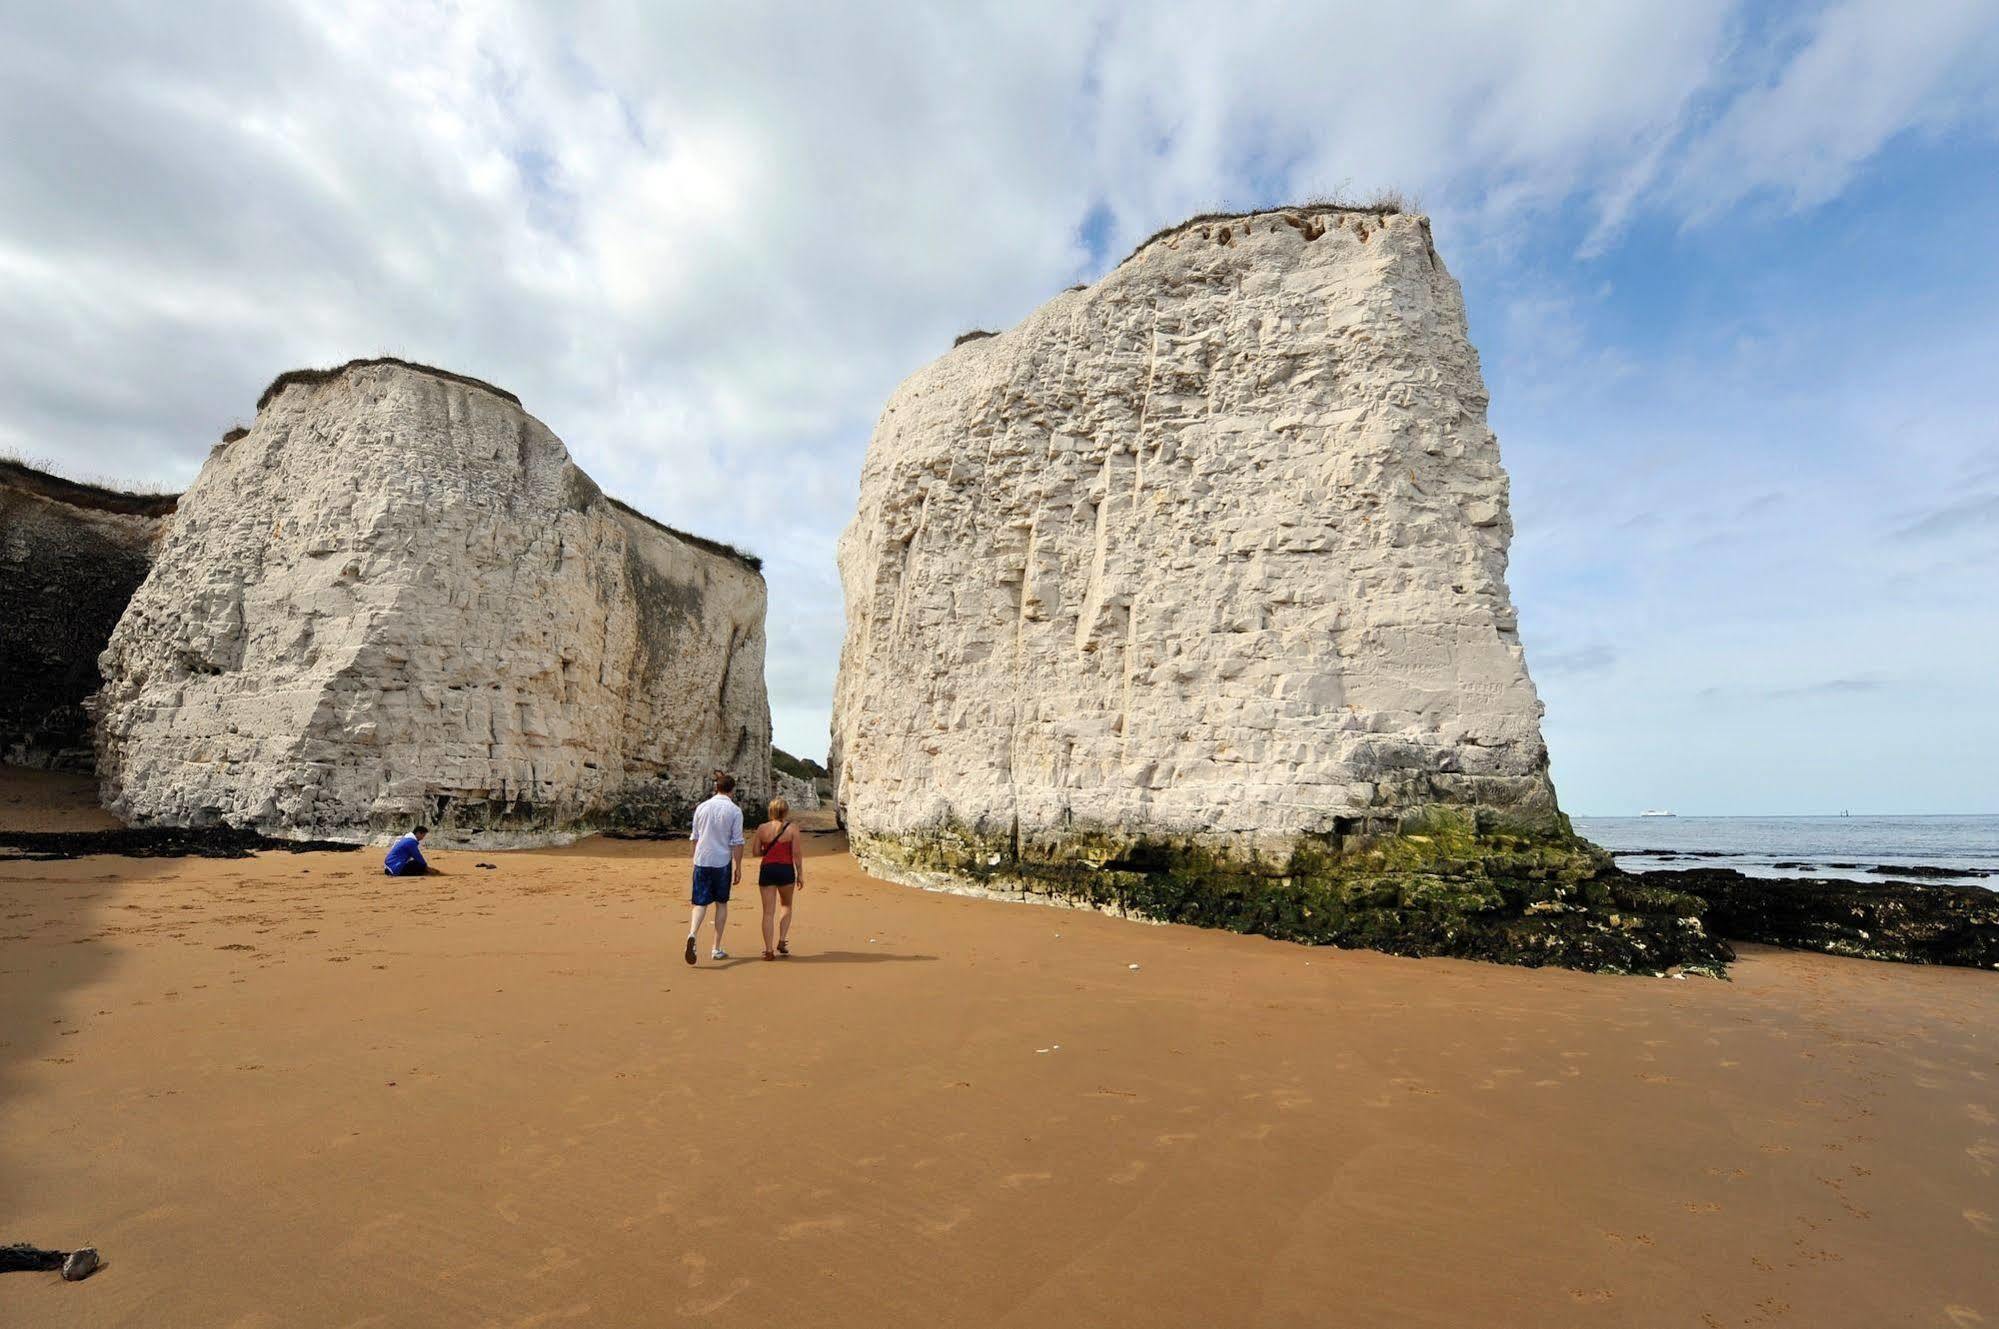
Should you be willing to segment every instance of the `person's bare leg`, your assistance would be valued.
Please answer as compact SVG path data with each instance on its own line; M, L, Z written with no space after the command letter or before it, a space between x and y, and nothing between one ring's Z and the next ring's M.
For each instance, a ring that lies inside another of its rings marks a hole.
M697 962L697 936L706 911L706 905L692 905L689 930L684 947L684 957L687 964L692 965Z
M772 886L761 886L760 891L762 910L761 921L764 956L768 959L774 952L774 930L776 911L776 898L779 888Z
M793 917L793 906L795 887L789 886L780 888L778 892L781 903L781 911L778 917L778 940L788 945L788 935Z
M728 913L728 902L719 902L714 905L714 949L721 950L723 933Z

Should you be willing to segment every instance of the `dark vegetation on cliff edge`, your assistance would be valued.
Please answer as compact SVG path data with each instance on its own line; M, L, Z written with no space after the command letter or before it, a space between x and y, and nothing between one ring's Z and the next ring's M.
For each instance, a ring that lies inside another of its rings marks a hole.
M1315 198L1296 205L1276 205L1237 211L1218 211L1204 212L1158 230L1139 243L1118 265L1128 262L1153 244L1199 225L1239 220L1264 215L1278 215L1302 220L1337 214L1367 214L1379 217L1404 213L1413 210L1409 201L1398 192L1382 190L1366 201L1351 201L1334 198Z
M261 411L287 387L296 384L314 386L330 381L352 369L383 365L399 367L486 391L518 406L524 405L515 394L479 379L434 367L393 357L374 357L351 360L337 367L324 369L303 368L286 371L278 375L258 398L256 409Z
M1383 217L1416 211L1413 202L1398 191L1382 190L1366 201L1352 201L1329 197L1315 197L1294 205L1276 205L1239 211L1216 211L1204 212L1157 230L1141 242L1114 267L1121 267L1153 244L1200 225L1236 221L1259 216L1276 216L1303 232L1308 240L1322 235L1325 227L1314 219L1332 214L1357 214ZM958 335L951 344L953 349L971 341L995 337L997 333L981 329L972 329ZM1088 283L1077 283L1066 288L1067 293L1088 290Z
M524 405L517 395L477 378L398 358L386 356L351 360L337 367L325 369L301 368L280 373L258 398L256 410L261 411L289 385L314 386L328 382L353 369L377 366L394 366L486 391L524 410ZM728 544L672 527L605 493L606 500L622 512L663 532L703 550L731 559L760 574L763 565L759 557ZM239 427L224 436L223 443L230 443L247 435L248 431Z
M125 515L160 517L175 512L179 494L130 492L74 481L10 458L0 457L0 485L83 509Z
M605 498L614 507L630 516L691 545L736 561L760 575L763 564L760 557L731 545L672 527L642 512L621 500L607 494Z

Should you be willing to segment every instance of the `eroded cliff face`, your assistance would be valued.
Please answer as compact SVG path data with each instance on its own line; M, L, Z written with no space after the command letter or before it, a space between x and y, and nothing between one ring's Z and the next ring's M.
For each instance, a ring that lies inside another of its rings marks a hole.
M1458 286L1439 260L1423 217L1316 209L1198 222L1154 240L1095 285L1057 296L1012 331L962 342L904 384L888 403L868 451L858 511L839 548L848 619L832 726L837 795L856 851L872 870L900 879L993 888L1327 940L1437 936L1413 948L1457 950L1466 915L1555 901L1607 861L1573 838L1558 808L1507 584L1507 485ZM1405 899L1410 880L1464 882L1471 892ZM1513 897L1481 882L1528 881Z
M0 763L38 768L90 771L94 760L90 719L83 704L99 687L98 658L119 618L148 571L164 524L176 504L171 495L134 495L78 484L0 459Z
M763 678L765 586L747 557L667 529L604 497L547 428L498 389L416 367L377 362L279 379L250 431L212 453L104 653L98 743L105 806L136 824L247 826L275 835L362 839L421 819L468 843L523 844L563 839L583 830L680 819L718 766L734 771L747 801L768 789L769 718Z

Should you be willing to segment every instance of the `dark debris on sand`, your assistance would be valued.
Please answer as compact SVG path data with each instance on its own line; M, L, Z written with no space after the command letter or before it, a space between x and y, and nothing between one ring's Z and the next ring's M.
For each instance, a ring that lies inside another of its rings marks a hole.
M0 831L0 860L57 861L91 856L244 858L258 852L346 852L361 847L355 844L331 841L276 839L245 829L217 827L213 828L138 828L69 832Z

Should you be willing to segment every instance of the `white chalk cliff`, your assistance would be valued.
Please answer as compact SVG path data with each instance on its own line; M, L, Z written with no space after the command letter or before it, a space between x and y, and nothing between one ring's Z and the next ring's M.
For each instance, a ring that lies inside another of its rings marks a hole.
M752 559L667 529L608 499L570 459L561 441L508 394L468 379L393 362L357 362L336 371L287 374L271 387L248 433L218 446L181 502L150 573L124 612L100 661L105 684L96 701L98 764L106 807L137 824L250 826L275 835L368 838L422 819L469 843L520 844L559 840L590 828L676 822L718 766L733 770L753 807L768 789L770 728L764 682L765 584Z
M1564 835L1507 584L1508 490L1460 294L1420 216L1304 209L1194 222L1152 240L1096 284L1057 296L1012 330L964 341L904 383L887 404L866 456L858 510L839 547L848 618L832 731L837 795L858 854L879 872L926 860L922 847L1051 860L1151 837L1254 858L1406 829L1438 807L1474 813L1479 827Z

